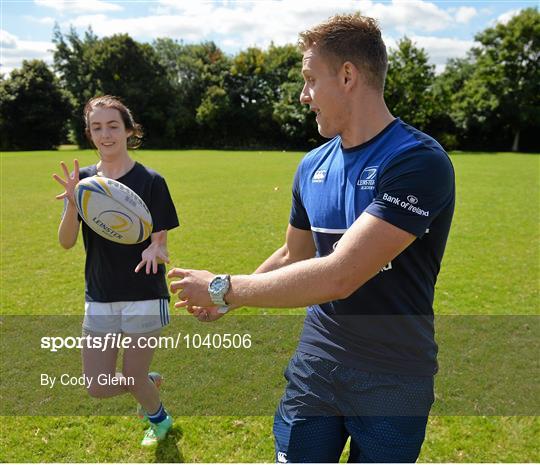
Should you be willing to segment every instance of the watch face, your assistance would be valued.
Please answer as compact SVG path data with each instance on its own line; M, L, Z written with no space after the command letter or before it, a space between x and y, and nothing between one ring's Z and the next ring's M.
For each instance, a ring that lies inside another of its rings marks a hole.
M221 278L217 278L213 280L213 281L210 285L211 290L215 293L219 293L220 291L224 289L225 285L225 281Z

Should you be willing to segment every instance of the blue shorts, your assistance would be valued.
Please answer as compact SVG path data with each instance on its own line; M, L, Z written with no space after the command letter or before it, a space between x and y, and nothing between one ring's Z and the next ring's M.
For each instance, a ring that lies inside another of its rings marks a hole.
M276 457L277 462L338 462L347 439L351 438L349 462L394 462L415 462L418 456L424 439L429 411L434 400L432 375L427 377L371 373L348 367L308 354L296 352L284 373L288 383L274 418L274 430Z

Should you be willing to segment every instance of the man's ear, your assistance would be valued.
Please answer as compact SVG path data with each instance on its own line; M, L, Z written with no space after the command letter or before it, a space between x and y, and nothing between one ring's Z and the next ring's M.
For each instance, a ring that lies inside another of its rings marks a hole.
M343 84L348 87L352 88L356 82L358 78L358 71L355 65L349 61L346 61L342 66L342 70Z

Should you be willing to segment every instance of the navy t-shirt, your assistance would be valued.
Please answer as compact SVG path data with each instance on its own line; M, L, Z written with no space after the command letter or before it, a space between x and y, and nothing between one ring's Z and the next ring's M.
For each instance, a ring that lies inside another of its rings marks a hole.
M126 245L113 242L100 236L82 222L83 239L86 252L85 275L85 301L108 302L149 300L169 297L168 289L165 277L165 266L159 263L157 274L146 274L145 267L137 273L133 271L141 259L141 254L151 243L151 237L139 244ZM156 172L136 162L132 169L117 180L137 193L146 204L151 214L153 222L153 232L173 229L179 225L177 214L165 180ZM98 174L96 165L80 168L80 179Z
M339 136L307 154L298 167L293 186L293 197L290 224L297 228L312 231L318 256L330 255L341 237L362 213L366 212L416 236L417 240L348 298L309 306L298 350L368 371L432 376L437 370L437 346L434 339L433 304L435 285L451 224L455 197L454 173L450 158L435 140L397 118L375 137L360 146L344 149Z

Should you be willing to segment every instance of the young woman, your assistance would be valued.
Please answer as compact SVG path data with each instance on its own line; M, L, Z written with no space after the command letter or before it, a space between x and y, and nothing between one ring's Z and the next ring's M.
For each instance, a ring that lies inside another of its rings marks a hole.
M167 231L179 225L177 215L164 178L154 171L133 160L127 150L139 147L142 137L142 129L134 120L130 111L117 97L103 96L91 99L83 109L87 136L98 152L100 160L94 165L79 169L78 161L74 159L74 172L70 174L65 163L61 162L64 178L54 174L53 178L66 189L56 199L64 199L65 207L58 233L60 244L67 250L76 244L81 221L76 208L73 193L79 179L95 175L114 179L126 185L139 195L149 208L153 219L153 232L150 238L142 243L134 245L117 244L98 235L82 222L82 233L86 253L85 276L85 314L82 334L101 339L108 333L121 333L132 338L130 348L124 349L122 373L116 373L118 346L104 350L85 346L82 351L84 374L93 381L87 389L91 396L100 398L111 397L129 392L138 402L140 415L149 420L150 425L142 441L142 446L152 446L166 436L173 422L161 403L158 389L162 377L157 373L148 373L154 350L146 347L145 341L148 337L157 336L169 321L168 307L169 297L163 262L169 263L167 248ZM101 384L96 381L100 375L102 380L111 379L109 383Z

